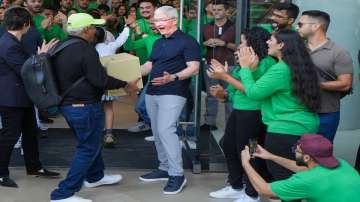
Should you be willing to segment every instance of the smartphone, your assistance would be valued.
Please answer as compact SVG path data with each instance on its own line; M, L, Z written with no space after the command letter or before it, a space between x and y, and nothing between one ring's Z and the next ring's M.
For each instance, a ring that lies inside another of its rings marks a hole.
M251 158L254 158L253 154L256 152L257 145L258 143L257 144L257 139L255 138L250 138L249 141L249 150Z
M239 57L236 51L234 54L234 61L236 65L240 64L238 63Z

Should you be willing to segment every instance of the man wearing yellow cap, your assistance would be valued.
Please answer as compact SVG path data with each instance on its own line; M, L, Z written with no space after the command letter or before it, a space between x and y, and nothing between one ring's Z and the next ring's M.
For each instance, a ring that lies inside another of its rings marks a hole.
M103 136L102 132L104 127L104 113L101 98L105 90L123 88L128 92L134 92L138 90L136 85L138 80L127 82L116 79L107 75L99 60L99 56L95 48L91 43L95 38L96 29L94 25L101 25L106 22L101 19L95 19L90 15L83 13L78 13L70 16L67 23L67 30L69 34L69 40L76 40L76 42L66 47L53 58L52 63L61 95L77 81L81 81L64 97L60 109L67 122L75 135L78 142L74 158L67 176L51 194L51 202L92 202L90 200L75 196L74 193L80 191L82 184L86 187L93 188L98 186L118 183L122 179L122 175L104 175L104 164L101 153Z

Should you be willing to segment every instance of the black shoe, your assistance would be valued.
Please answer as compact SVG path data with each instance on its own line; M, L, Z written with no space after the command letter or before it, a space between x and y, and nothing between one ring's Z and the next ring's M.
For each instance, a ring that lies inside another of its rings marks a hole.
M0 179L0 186L8 187L17 188L18 188L18 186L13 180L8 177L3 177L1 178Z
M46 117L47 118L44 118L40 119L40 122L46 124L50 124L54 123L54 120L51 119Z
M217 130L218 129L216 125L214 125L204 124L200 126L200 130L208 130L206 131L212 130L210 131Z
M153 171L144 175L140 176L139 178L141 181L148 182L163 181L168 180L169 177L168 172L161 170L157 170Z
M169 179L167 185L164 187L163 192L165 194L176 194L180 193L186 184L187 182L186 178L183 176L169 176Z
M28 171L27 174L30 175L34 175L38 177L56 178L60 176L60 173L49 171L45 169L41 169L37 171Z

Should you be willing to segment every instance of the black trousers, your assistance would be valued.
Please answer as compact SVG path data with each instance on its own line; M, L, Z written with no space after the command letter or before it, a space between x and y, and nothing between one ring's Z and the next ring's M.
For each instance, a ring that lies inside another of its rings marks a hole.
M292 147L300 138L300 136L285 134L268 133L266 136L265 141L265 149L274 154L285 158L295 160L295 155L292 151ZM294 173L286 168L279 165L272 161L266 161L267 166L268 170L272 176L275 181L282 180L289 178ZM290 201L293 202L301 202L301 200L293 200L295 201Z
M225 133L223 139L223 150L226 158L229 174L228 181L234 189L239 189L243 188L243 183L244 181L246 186L245 190L246 194L252 197L256 197L258 194L249 181L243 168L241 162L241 152L248 143L250 138L257 138L260 145L264 142L264 138L266 131L266 126L262 123L261 114L260 110L236 110L234 109L231 113L229 118L226 124ZM251 164L261 173L259 170L259 162L262 159L252 159Z
M33 107L29 108L5 107L0 107L0 114L2 122L2 129L0 133L0 177L5 177L9 176L9 169L8 169L10 160L14 145L15 145L19 138L22 132L22 146L24 153L24 158L27 171L36 171L42 168L42 166L39 160L38 142L37 137L38 132L36 122L35 112Z

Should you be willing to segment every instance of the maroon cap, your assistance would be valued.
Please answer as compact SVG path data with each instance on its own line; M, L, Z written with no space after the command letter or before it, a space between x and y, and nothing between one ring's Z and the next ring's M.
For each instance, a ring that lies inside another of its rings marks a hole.
M333 146L331 142L326 138L321 135L315 134L303 134L298 142L298 144L304 154L306 154L310 155L317 163L325 167L330 168L334 168L338 166L339 164L338 160L333 156Z

